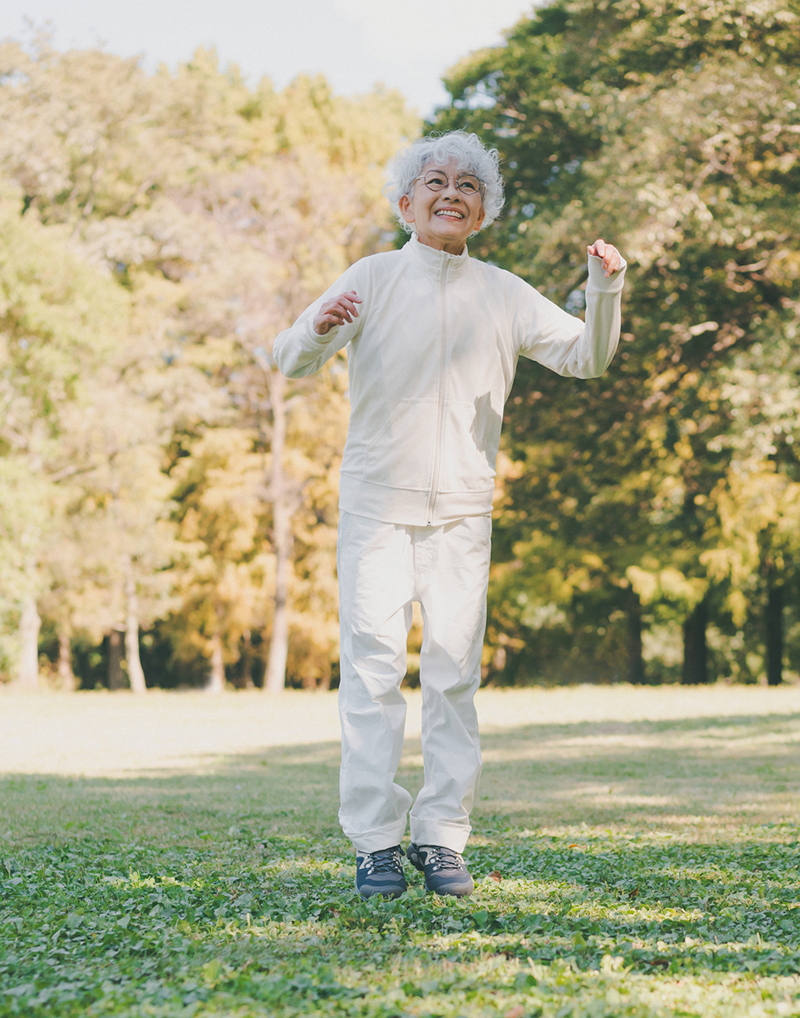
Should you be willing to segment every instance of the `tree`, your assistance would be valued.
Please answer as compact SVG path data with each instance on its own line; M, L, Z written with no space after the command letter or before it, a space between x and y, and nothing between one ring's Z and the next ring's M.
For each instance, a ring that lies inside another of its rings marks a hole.
M106 392L106 428L92 427L90 413L74 422L71 458L81 466L63 503L65 527L78 549L104 548L102 555L69 554L63 541L51 551L46 607L68 646L70 625L82 627L96 640L110 630L112 645L125 626L129 674L136 675L138 623L160 619L176 655L206 654L217 688L222 688L226 660L233 663L244 640L252 654L253 632L270 636L275 686L283 683L284 662L307 682L328 681L336 655L334 566L335 468L345 436L344 381L341 363L318 379L288 386L270 364L269 345L274 334L354 259L389 240L380 206L381 166L415 125L398 95L379 90L353 101L336 98L322 79L301 78L280 94L266 80L249 90L235 68L222 70L213 51L200 51L175 74L146 75L136 63L98 52L58 54L42 43L29 54L9 43L0 48L0 111L5 125L0 144L0 170L21 187L24 216L69 236L72 249L105 270L132 311L125 332L103 373L82 362L83 377L94 378L99 407ZM272 584L282 578L270 608L257 584ZM234 493L247 491L248 508L225 503ZM248 608L232 610L243 580ZM245 528L235 539L223 537L229 526Z
M593 658L603 672L624 621L633 632L638 601L649 601L650 622L669 609L693 620L685 627L686 674L703 675L706 603L720 625L737 624L735 585L719 566L725 535L719 500L734 495L736 468L727 439L735 425L732 383L723 391L724 369L759 340L772 347L784 341L797 318L797 207L785 198L798 190L796 94L792 73L800 61L800 8L795 4L707 4L690 0L677 5L629 0L600 4L558 1L517 24L503 48L483 51L457 65L447 80L455 102L436 117L436 127L468 126L498 145L508 170L509 214L478 241L480 253L528 278L564 306L580 307L584 244L598 234L613 238L630 260L622 350L608 377L592 383L567 383L547 377L534 366L523 368L509 406L505 448L511 460L504 482L506 498L498 521L494 588L502 599L491 614L490 638L513 640L521 656L528 642L516 602L522 593L539 611L564 612L571 649L588 634L583 670ZM567 573L559 593L534 586L524 554L535 545L539 570ZM712 583L721 590L706 602ZM628 673L642 673L634 659ZM638 640L628 642L635 659Z
M24 686L38 685L38 639L40 620L37 604L49 581L43 570L48 545L59 528L65 508L64 486L77 468L73 465L65 472L63 458L69 414L77 406L87 409L90 394L80 369L94 370L113 345L128 311L124 293L68 250L62 230L47 230L33 219L20 218L21 195L7 186L0 198L0 360L2 367L0 398L0 450L5 478L2 499L2 560L4 564L3 601L0 608L7 624L16 618L19 627L18 678Z

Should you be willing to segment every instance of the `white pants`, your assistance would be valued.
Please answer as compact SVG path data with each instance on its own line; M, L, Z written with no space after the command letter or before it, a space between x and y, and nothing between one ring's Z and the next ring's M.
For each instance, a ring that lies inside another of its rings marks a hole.
M440 845L462 852L471 829L469 819L481 769L477 716L472 699L479 686L490 556L491 517L468 517L439 527L396 526L341 511L337 555L340 594L341 670L339 705L342 728L341 805L339 816L344 832L358 851L371 852L398 844L405 831L411 795L395 782L403 745L406 703L399 687L406 671L406 642L412 619L412 601L420 602L424 626L420 665L423 700L422 735L424 783L411 812L411 838L415 843Z

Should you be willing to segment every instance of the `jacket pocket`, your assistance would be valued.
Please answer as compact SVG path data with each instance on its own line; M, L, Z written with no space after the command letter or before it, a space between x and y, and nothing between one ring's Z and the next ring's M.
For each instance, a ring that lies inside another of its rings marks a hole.
M404 399L397 405L386 423L369 443L365 457L364 480L400 489L424 490L430 487L435 439L437 401L432 399Z
M442 435L442 454L440 471L439 490L445 492L485 491L494 486L495 466L501 423L500 417L492 410L487 398L479 398L475 403L445 401Z

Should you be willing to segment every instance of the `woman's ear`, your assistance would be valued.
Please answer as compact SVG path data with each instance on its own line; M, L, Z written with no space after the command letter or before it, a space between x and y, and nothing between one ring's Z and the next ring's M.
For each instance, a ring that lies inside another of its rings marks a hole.
M413 213L411 201L408 195L404 194L399 198L398 206L403 219L408 224L415 222L415 217Z

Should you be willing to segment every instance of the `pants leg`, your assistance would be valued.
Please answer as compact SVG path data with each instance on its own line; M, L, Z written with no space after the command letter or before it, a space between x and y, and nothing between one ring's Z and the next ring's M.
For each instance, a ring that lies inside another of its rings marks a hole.
M342 729L342 752L339 819L345 834L359 851L371 852L398 844L405 831L411 795L394 781L402 751L407 704L399 688L405 674L407 637L412 622L413 574L412 528L393 525L341 512L337 556L340 596L340 631L341 637L339 707Z
M480 683L481 656L486 622L486 601L490 561L491 517L478 515L436 528L414 528L415 596L421 603L424 627L421 654L421 683L423 695L422 739L425 780L411 813L411 840L419 844L437 844L462 852L470 832L469 817L477 790L481 767L477 716L473 700Z

